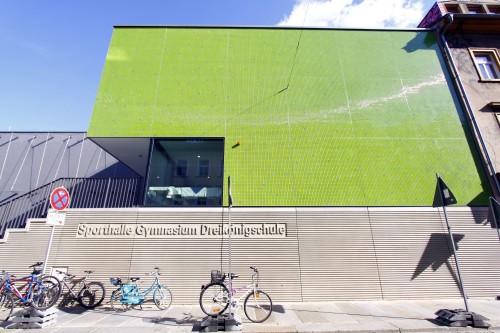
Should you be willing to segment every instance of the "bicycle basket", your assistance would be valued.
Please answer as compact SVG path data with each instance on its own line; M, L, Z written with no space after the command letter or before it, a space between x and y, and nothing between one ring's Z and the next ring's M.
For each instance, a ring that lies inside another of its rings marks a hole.
M212 270L211 273L211 283L222 283L225 279L226 276L225 273L217 270Z
M120 278L112 277L111 276L110 281L113 285L118 286L122 283Z

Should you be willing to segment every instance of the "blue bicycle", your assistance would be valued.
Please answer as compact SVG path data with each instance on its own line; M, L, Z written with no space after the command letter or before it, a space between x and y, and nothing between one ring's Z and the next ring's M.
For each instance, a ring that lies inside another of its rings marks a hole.
M39 310L44 310L51 307L57 302L62 290L59 280L53 276L41 275L42 271L40 268L43 264L42 262L38 262L29 267L34 269L30 275L20 278L16 278L15 276L3 271L3 275L2 282L0 286L1 302L2 312L6 313L8 312L7 307L14 306L13 301L15 296L20 302ZM22 286L16 286L16 284L22 283Z
M128 311L131 307L139 305L140 307L146 300L146 299L151 292L153 293L153 300L158 309L165 310L171 306L172 302L172 294L168 287L159 283L160 268L154 267L155 271L146 274L154 276L154 279L151 285L145 291L141 291L136 282L141 279L137 277L130 278L131 284L126 284L122 282L121 278L117 277L111 277L110 282L119 288L112 292L110 302L112 309L118 312Z

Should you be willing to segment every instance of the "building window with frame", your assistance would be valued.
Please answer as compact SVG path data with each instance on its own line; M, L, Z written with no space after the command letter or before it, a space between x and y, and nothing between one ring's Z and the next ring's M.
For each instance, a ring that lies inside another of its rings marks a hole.
M500 62L497 54L494 49L472 49L470 51L475 65L480 77L484 81L500 81Z
M175 175L181 177L187 177L187 171L188 165L187 160L183 159L178 159L177 162L175 170Z
M209 175L209 160L199 160L198 175L198 176L203 177L208 177Z

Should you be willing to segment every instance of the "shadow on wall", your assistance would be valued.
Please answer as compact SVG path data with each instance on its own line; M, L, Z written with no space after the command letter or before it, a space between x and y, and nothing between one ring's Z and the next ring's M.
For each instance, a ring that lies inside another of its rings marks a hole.
M418 50L427 49L434 49L434 45L437 43L437 39L435 34L433 32L429 32L424 34L423 39L421 34L417 34L416 37L409 41L403 48L406 52L411 53ZM422 47L425 46L425 48Z
M427 245L415 270L411 280L413 280L423 273L427 268L431 267L433 271L437 271L444 263L447 266L458 287L459 285L458 278L448 260L453 256L453 253L449 242L449 235L444 233L432 233L428 241ZM454 234L453 237L456 248L458 250L458 243L466 236L462 234Z

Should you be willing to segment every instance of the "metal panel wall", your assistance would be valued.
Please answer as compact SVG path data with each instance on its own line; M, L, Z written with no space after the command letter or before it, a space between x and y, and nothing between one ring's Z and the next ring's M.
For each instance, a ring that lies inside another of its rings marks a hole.
M276 302L287 301L351 300L460 297L443 211L433 208L235 208L231 209L231 221L234 226L266 223L286 225L286 237L232 237L232 270L240 275L236 285L248 283L251 275L250 266L258 266L261 272L261 285ZM172 288L176 304L197 304L200 285L209 282L210 269L227 269L227 236L197 237L146 237L137 234L132 237L99 238L93 237L77 237L78 225L144 226L169 225L193 226L227 224L229 210L220 208L129 208L125 209L72 209L67 211L65 227L56 227L48 263L48 267L67 267L70 272L78 275L88 269L95 270L95 279L105 282L109 292L113 287L109 282L109 276L140 276L146 285L150 280L143 274L158 265L164 273L162 279ZM493 297L500 293L500 272L499 241L496 231L485 223L486 209L458 208L448 208L451 225L457 241L458 253L467 291L470 297ZM28 272L27 266L44 258L50 234L50 227L39 221L31 223L28 232L11 232L0 246L0 267L16 274Z
M373 240L371 235L367 209L351 208L324 208L320 209L308 208L299 208L297 215L299 230L300 262L301 267L304 301L325 300L382 299L377 270L377 259L373 247Z

